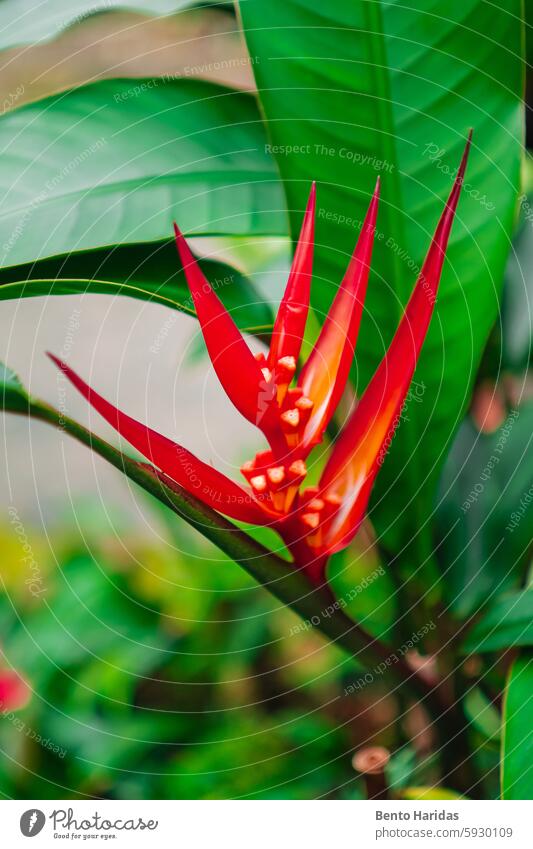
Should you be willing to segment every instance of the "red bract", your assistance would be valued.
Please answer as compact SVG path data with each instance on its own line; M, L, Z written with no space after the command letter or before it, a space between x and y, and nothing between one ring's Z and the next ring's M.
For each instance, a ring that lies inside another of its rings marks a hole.
M175 226L177 247L211 361L224 390L239 412L263 432L269 445L241 468L249 487L240 486L175 443L124 414L95 392L65 364L52 357L79 391L108 422L164 474L211 507L235 519L254 524L269 524L279 532L298 566L314 584L322 582L328 557L348 544L360 527L374 480L404 403L432 314L450 232L460 194L470 143L469 137L450 196L443 211L421 271L391 345L333 447L317 487L301 488L307 475L306 461L312 448L322 441L325 431L345 388L357 339L371 261L379 196L379 179L355 249L312 352L297 376L297 367L309 306L314 235L315 185L310 195L286 290L278 312L268 353L255 356L195 261L181 232Z

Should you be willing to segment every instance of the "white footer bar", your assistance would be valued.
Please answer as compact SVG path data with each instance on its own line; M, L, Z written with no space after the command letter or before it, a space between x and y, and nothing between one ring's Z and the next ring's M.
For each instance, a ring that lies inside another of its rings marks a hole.
M6 847L31 846L35 848L76 844L81 845L128 847L186 847L246 849L288 849L300 846L310 849L386 847L453 847L502 847L526 849L533 847L532 802L475 801L439 802L286 801L32 801L0 801L1 845Z

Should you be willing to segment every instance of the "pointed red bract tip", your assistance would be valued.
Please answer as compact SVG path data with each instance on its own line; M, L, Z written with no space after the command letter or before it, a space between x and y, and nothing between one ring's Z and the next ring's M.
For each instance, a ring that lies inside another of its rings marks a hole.
M333 521L329 541L332 552L347 545L356 532L363 517L373 481L382 463L398 422L401 408L405 400L432 315L450 233L464 177L471 141L470 132L453 186L439 221L420 274L401 321L389 348L333 449L321 479L321 491L341 495L343 502Z
M252 423L259 426L261 420L258 397L264 379L260 367L230 315L225 308L197 263L176 223L174 223L177 248L209 355L216 373L224 390L239 412Z
M290 356L297 360L300 353L309 307L314 244L314 229L316 198L316 185L313 181L287 284L275 321L270 347L268 365L272 371L281 358Z
M207 505L235 519L256 524L265 524L268 520L267 516L244 489L208 464L204 463L185 448L137 421L114 406L95 391L64 362L52 354L47 352L49 357L94 409L125 439L144 456L166 475Z

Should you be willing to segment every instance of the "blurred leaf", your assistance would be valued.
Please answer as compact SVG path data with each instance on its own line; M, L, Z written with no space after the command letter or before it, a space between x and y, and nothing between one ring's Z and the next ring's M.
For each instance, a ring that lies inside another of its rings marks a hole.
M10 635L6 644L6 654L15 667L23 670L35 686L51 675L82 663L89 664L96 658L103 668L109 663L111 674L130 677L131 686L135 686L137 676L145 671L148 657L148 667L160 664L165 660L172 645L172 637L156 626L153 616L125 593L124 588L114 584L113 579L103 573L100 565L88 558L76 558L64 568L53 592L49 589L40 608L25 620L25 624ZM101 669L92 683L98 686ZM83 689L77 696L83 701Z
M411 779L417 768L417 757L416 750L411 746L404 746L399 750L392 754L389 762L386 768L386 774L388 786L392 790L398 790L405 786Z
M511 669L506 690L504 708L504 719L502 743L502 771L501 776L503 799L530 800L533 796L533 726L531 719L533 692L533 656L529 653L517 658Z
M159 712L132 706L140 687L153 686L158 669L176 654L176 642L170 633L164 631L157 611L151 611L132 595L122 576L103 571L102 566L83 554L77 554L62 566L59 580L47 587L39 608L17 621L3 641L6 656L25 670L36 695L22 717L21 737L27 737L35 746L34 757L46 758L59 748L63 777L79 790L83 780L101 778L111 769L124 769L136 759L148 757L153 746L161 753L167 741L171 743L184 733L182 719L163 703ZM50 774L51 765L46 763L45 770Z
M68 715L59 711L49 712L46 717L46 733L59 742L67 751L72 772L71 781L79 788L82 778L94 780L103 779L108 783L112 777L111 791L118 776L136 765L139 772L150 770L157 771L157 765L165 755L169 755L184 732L178 717L163 710L141 715L130 709L112 715L99 712L88 712L84 709L76 708Z
M430 783L438 772L438 753L432 752L420 757L415 748L409 744L404 744L401 748L392 753L390 760L386 767L386 776L388 785L395 797L404 788L414 785L418 788L419 784L423 786Z
M328 567L328 578L337 600L353 620L358 622L374 636L384 639L390 637L399 616L398 599L394 582L390 574L376 556L376 548L364 545L360 535L350 546L333 557Z
M5 364L0 363L0 383L2 402L2 406L14 412L26 412L28 404L28 397L17 374Z
M254 716L242 717L238 725L219 721L217 740L207 740L199 745L185 749L176 760L171 773L165 780L165 797L183 799L228 799L255 796L276 782L276 777L284 759L284 744L279 734L265 732L268 724L263 725Z
M260 713L241 710L237 716L218 718L216 736L211 736L199 745L185 749L176 757L171 774L165 780L164 798L211 799L265 799L280 798L301 799L318 797L353 777L349 758L338 761L336 756L343 743L340 732L324 717L295 714L281 714L265 717Z
M0 49L15 45L47 40L68 27L79 22L85 18L101 12L107 12L114 9L127 9L150 15L164 15L174 13L184 8L200 4L194 0L67 0L38 0L2 0L0 7ZM211 5L218 0L209 0Z
M473 749L476 772L482 779L478 793L485 799L499 799L501 794L500 789L500 747L497 741L493 741L476 739L476 735L470 735L471 744Z
M525 12L526 32L525 31L526 47L526 58L529 74L533 65L533 8L530 3L526 3L524 8Z
M507 254L519 181L523 123L520 1L490 4L477 0L448 4L436 27L434 10L379 0L344 0L324 6L310 0L274 0L269 6L269 25L265 26L262 0L248 0L239 5L250 55L260 57L253 70L288 199L293 237L297 234L312 179L317 181L317 239L313 293L315 311L322 317L340 283L379 172L382 178L382 200L371 276L357 349L358 391L367 384L395 331L457 168L469 126L474 128L474 144L435 313L415 377L425 390L420 403L410 403L375 487L371 518L384 545L400 555L406 573L421 568L434 579L437 570L430 570L432 544L430 522L434 492L449 442L464 409L481 355L498 310L498 298Z
M204 622L213 606L216 596L208 587L208 572L202 563L200 569L191 569L190 560L175 551L167 553L161 548L151 548L137 546L134 554L137 564L131 575L131 583L140 597L147 603L155 604L162 610L167 628L178 633L187 633L199 627L204 627Z
M492 741L499 740L501 735L501 720L497 709L486 697L480 688L476 687L471 689L466 695L464 701L464 709L467 716L472 723L483 736Z
M531 443L533 428L533 403L529 402L510 413L501 428L490 435L478 432L469 418L463 423L455 440L441 479L436 529L445 597L456 616L463 618L475 611L479 605L518 583L527 565L533 536L533 509L528 509L528 495L531 485Z
M502 310L502 328L503 366L520 371L528 367L531 356L533 334L532 321L533 287L533 194L522 196L520 210L520 223L518 231L514 238L511 252L508 259L505 275L504 295Z
M311 624L297 619L286 610L278 610L272 617L271 639L276 645L280 677L286 688L295 693L314 693L314 697L326 702L333 697L336 697L344 686L345 679L351 680L356 672L360 672L364 667L357 658L349 656L332 643L326 642L316 633ZM326 607L322 615L327 615Z
M2 113L60 92L75 88L104 79L128 78L132 80L150 77L157 79L149 87L159 85L158 79L196 78L206 80L242 90L253 90L255 86L251 67L254 61L247 55L244 40L231 7L220 8L211 3L208 7L187 9L178 14L161 16L147 15L134 11L112 9L103 14L92 14L77 20L77 25L60 32L56 38L28 46L16 46L3 52L2 73L0 80L0 108ZM145 92L148 86L145 81L138 86L139 95ZM63 10L63 19L67 21L67 9ZM0 3L0 22L3 7Z
M0 116L2 151L0 170L0 237L2 266L20 265L55 256L108 246L168 240L175 218L186 235L227 234L259 235L286 232L284 207L275 165L266 150L264 132L254 97L200 81L184 80L161 83L138 96L128 80L100 82Z
M11 506L7 510L8 520L0 525L0 548L2 555L0 566L0 587L9 599L8 610L12 615L12 605L27 607L29 613L38 602L40 585L48 584L52 568L50 551L45 539L32 528L27 527L15 508ZM5 597L0 594L0 634L2 631L2 617Z
M50 295L61 295L87 292L114 295L121 295L156 302L194 316L193 302L177 254L174 242L140 243L77 252L57 257L42 259L22 265L0 269L0 300ZM271 309L263 300L249 279L230 266L217 261L201 260L200 266L241 329L266 331L273 325Z
M517 646L528 646L533 645L533 589L528 589L521 592L508 594L493 604L469 632L462 646L463 653L475 653L501 650Z
M460 800L465 798L451 789L437 787L412 787L402 790L400 794L401 798L415 801L426 800L431 801Z

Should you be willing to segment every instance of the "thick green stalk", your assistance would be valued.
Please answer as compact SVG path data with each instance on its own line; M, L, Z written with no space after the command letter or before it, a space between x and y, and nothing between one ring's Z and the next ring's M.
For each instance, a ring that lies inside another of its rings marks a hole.
M81 425L50 406L28 397L28 407L12 411L23 413L56 426L90 448L179 515L238 563L277 598L309 622L327 637L342 646L369 667L385 661L394 651L372 637L345 615L326 589L312 589L302 574L288 561L274 554L228 520L203 504L179 486L172 483L172 488L159 478L151 466L128 457ZM387 667L400 683L405 683L415 689L422 698L432 700L431 691L410 668L400 660Z
M76 422L49 405L28 396L17 386L16 395L4 394L4 409L52 424L90 448L198 530L221 550L242 566L261 585L331 641L340 646L369 669L379 668L379 674L389 675L407 693L417 696L432 716L441 745L445 745L449 726L450 712L455 713L453 706L443 702L441 692L429 684L391 647L376 639L346 615L327 589L311 587L303 575L288 561L274 554L218 513L204 505L176 484L168 485L149 464L133 460Z

